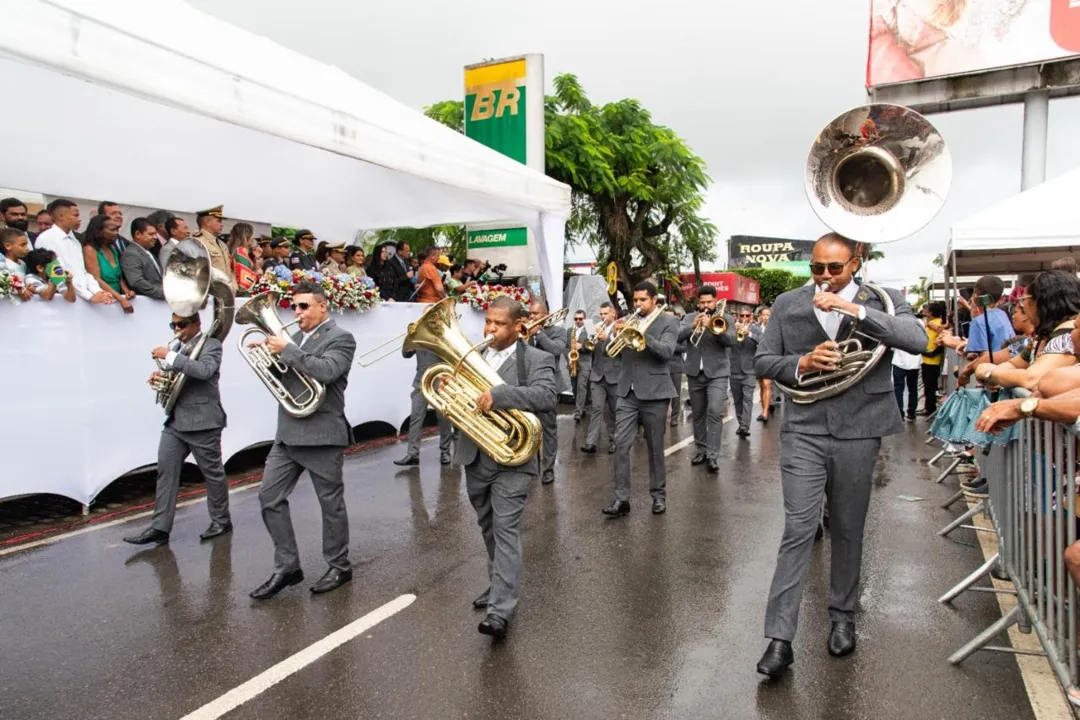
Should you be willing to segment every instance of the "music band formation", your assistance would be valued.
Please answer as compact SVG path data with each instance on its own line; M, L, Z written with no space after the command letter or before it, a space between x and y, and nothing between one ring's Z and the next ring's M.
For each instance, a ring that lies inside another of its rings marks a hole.
M609 301L599 306L600 323L593 325L577 311L568 330L566 309L553 313L539 300L527 309L510 297L495 298L486 311L482 342L474 344L459 330L452 299L432 304L408 329L399 351L416 362L407 452L397 465L418 465L421 428L429 405L439 417L440 462L461 464L488 556L488 587L471 604L485 613L478 630L497 639L505 637L519 601L523 565L522 518L534 482L553 484L557 444L557 369L565 361L575 385L575 421L584 420L586 396L591 396L584 454L596 454L605 424L608 452L613 454L612 500L602 511L610 522L631 513L631 450L640 427L647 452L651 513L662 516L667 510L665 435L669 411L678 412L680 375L686 375L693 424L694 464L719 474L723 416L730 389L740 436L748 435L758 381L768 380L783 396L780 472L786 518L765 614L766 650L756 667L763 675L779 677L794 660L792 646L813 545L823 510L828 510L832 548L829 653L840 657L855 650L854 610L858 594L864 529L880 439L902 430L888 357L893 347L917 355L928 345L926 331L898 292L856 280L867 246L832 231L814 244L808 285L778 296L769 315L741 307L733 316L710 286L698 290L698 309L679 320L660 305L656 287L645 281L632 288L633 309L621 318ZM287 500L306 469L321 505L326 573L310 588L314 594L331 591L352 579L342 468L353 433L344 412L344 394L356 354L356 341L330 319L323 290L315 285L298 285L293 292L294 323L282 324L273 291L253 298L235 314L230 286L211 269L204 249L187 241L174 252L166 269L166 299L173 310L174 343L152 350L160 369L150 379L167 416L159 446L157 500L151 526L128 543L168 543L183 460L191 453L206 479L210 526L200 537L208 540L232 530L220 440L226 420L217 386L224 338L233 322L253 326L240 337L241 353L279 402L277 431L259 491L262 518L275 547L272 575L250 597L263 601L304 580ZM210 295L214 300L214 323L204 332L197 314ZM768 417L769 393L762 392L762 415ZM834 177L837 195L848 190ZM858 153L858 139L847 147Z

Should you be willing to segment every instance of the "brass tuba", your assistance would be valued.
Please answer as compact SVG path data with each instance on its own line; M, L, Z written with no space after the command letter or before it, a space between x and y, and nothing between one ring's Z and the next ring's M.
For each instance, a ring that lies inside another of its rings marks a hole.
M211 265L209 255L204 247L196 240L189 238L180 242L171 252L162 273L162 286L164 297L172 312L181 317L190 317L198 313L206 304L208 297L214 298L213 319L209 330L205 331L187 354L192 361L199 358L208 336L220 341L226 337L234 323L235 299L229 279ZM162 406L167 416L171 415L187 378L185 374L165 367L161 362L157 361L159 371L150 384L156 394L155 401Z
M264 345L246 347L250 335L278 336L297 321L283 324L277 312L278 292L271 290L252 296L236 315L237 324L254 326L243 333L238 340L238 347L241 354L287 414L295 418L307 417L316 411L324 401L326 392L325 385L297 369L284 364Z
M646 348L647 342L645 334L647 330L660 315L663 311L662 307L658 306L647 316L643 316L637 311L627 320L622 329L611 341L607 347L606 354L613 358L617 356L627 347L631 347L636 351L641 352Z
M941 135L922 115L899 105L873 104L853 108L834 119L817 137L808 156L805 172L806 192L813 211L835 232L860 243L888 243L907 237L925 226L942 208L951 184L952 171L951 156ZM889 348L858 331L858 317L852 317L845 338L836 338L842 357L836 370L811 372L803 376L796 387L773 380L773 384L798 404L807 404L838 395L864 379L882 359ZM878 298L887 313L895 315L895 307L887 291L869 282L860 286ZM873 342L873 348L865 348L857 335Z
M486 413L478 411L474 401L478 395L504 383L495 370L476 353L492 341L489 337L474 345L462 332L453 311L454 299L447 298L431 306L414 322L409 324L402 352L424 350L432 352L442 360L427 369L421 379L421 392L429 404L498 464L518 467L535 456L539 449L542 433L540 422L534 414L518 410L493 410Z

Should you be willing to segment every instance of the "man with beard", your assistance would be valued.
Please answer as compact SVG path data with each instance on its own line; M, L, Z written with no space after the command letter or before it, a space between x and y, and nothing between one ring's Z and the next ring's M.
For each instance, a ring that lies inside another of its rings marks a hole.
M28 209L25 203L17 198L10 197L0 201L0 213L6 226L19 230L26 234L32 245L38 234L29 231Z

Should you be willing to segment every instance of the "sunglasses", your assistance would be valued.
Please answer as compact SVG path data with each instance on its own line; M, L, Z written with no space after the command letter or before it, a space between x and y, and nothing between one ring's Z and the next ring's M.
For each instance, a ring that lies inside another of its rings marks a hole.
M812 274L817 275L823 275L828 268L829 274L835 276L841 274L846 266L849 262L817 263L811 262L809 265Z
M312 306L308 303L304 302L300 302L298 303L293 303L291 306L293 311L302 310L306 311Z
M182 320L181 321L171 322L169 324L170 329L175 330L181 330L187 328L191 323L190 321Z

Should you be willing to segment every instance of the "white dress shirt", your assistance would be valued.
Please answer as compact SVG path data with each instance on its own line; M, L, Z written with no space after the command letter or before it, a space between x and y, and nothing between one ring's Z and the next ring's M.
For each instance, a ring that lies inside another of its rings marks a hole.
M35 244L37 248L43 248L55 252L62 267L72 275L74 286L77 294L85 300L89 300L96 294L102 291L96 279L86 271L82 245L73 233L66 233L58 226L54 226L37 237Z
M819 322L831 340L835 340L837 336L841 322L845 316L838 312L834 311L827 312L815 307L815 314ZM848 302L853 302L859 289L858 284L852 281L842 289L834 294ZM859 305L859 320L865 319L865 307ZM819 288L815 290L815 295L822 292Z
M170 349L162 363L167 367L171 369L175 360L175 359L184 345L179 339L174 339L169 346ZM202 333L201 332L193 337L190 342L191 346L195 344Z
M893 350L892 365L907 371L918 370L921 366L921 355L916 355L894 348Z
M516 343L502 350L496 350L491 347L487 348L484 353L484 359L496 372L508 358L513 355L516 349Z
M302 348L306 342L309 337L316 332L327 322L328 322L330 318L328 318L314 328L309 332L303 333L300 343L299 342L298 347Z

